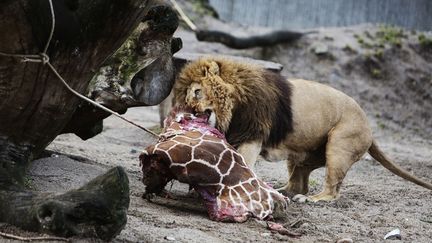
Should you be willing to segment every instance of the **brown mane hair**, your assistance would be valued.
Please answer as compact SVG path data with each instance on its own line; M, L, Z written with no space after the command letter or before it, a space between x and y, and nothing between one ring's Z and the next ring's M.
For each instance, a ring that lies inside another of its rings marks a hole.
M264 144L269 145L275 145L281 142L292 129L291 94L291 89L290 85L283 76L273 72L251 64L236 62L231 60L219 58L205 58L188 64L181 72L176 82L174 90L175 98L177 102L184 103L187 90L189 86L193 81L201 84L214 92L214 93L208 96L214 99L216 117L217 117L217 128L226 133L227 141L234 146L238 146L242 143L259 139L263 140ZM214 80L209 81L203 78L203 72L216 63L218 67L219 83L215 83ZM224 87L233 87L229 91Z

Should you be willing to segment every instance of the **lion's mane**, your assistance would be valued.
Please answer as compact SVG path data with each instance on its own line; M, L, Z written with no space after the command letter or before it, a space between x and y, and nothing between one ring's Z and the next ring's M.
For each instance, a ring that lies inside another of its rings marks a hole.
M228 142L235 146L245 142L262 139L265 145L275 145L281 142L292 129L291 94L291 86L281 75L254 65L246 63L242 63L222 58L203 58L185 66L178 76L174 88L174 95L177 103L184 104L188 87L194 82L199 83L208 90L207 97L214 103L214 110L217 120L217 128L226 134Z

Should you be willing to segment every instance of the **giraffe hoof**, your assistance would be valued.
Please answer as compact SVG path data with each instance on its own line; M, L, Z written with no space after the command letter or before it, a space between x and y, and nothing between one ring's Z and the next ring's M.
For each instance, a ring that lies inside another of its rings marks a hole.
M313 200L307 196L306 195L298 194L296 195L292 198L292 201L299 203L304 203L313 202Z

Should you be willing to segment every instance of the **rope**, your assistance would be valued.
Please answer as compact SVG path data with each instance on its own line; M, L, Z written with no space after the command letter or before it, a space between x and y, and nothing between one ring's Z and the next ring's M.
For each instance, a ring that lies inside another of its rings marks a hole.
M50 9L52 20L52 22L50 34L47 42L43 51L43 53L46 53L48 49L50 43L53 36L54 31L55 27L55 13L53 7L52 0L47 0L49 1Z
M71 88L66 82L52 65L49 61L47 65L65 86L67 89L77 96L86 101L91 103L97 107L105 111L110 113L115 116L139 128L153 135L154 136L159 138L159 135L158 135L150 130L135 123L122 116L121 115L98 103L79 93Z
M44 48L43 52L38 55L30 54L11 54L0 52L0 56L10 57L17 58L21 58L21 62L25 62L42 63L43 65L47 65L50 69L66 88L75 95L80 98L107 112L135 126L158 138L159 140L160 136L152 131L124 117L118 113L94 101L83 95L71 88L68 84L62 77L55 68L50 62L50 58L46 53L47 51L53 36L55 27L55 15L52 0L48 0L50 7L52 22L50 33L48 39Z

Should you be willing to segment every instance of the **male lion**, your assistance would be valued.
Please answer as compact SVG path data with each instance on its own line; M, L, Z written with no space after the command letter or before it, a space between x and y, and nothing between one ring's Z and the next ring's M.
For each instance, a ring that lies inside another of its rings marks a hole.
M318 167L326 166L326 178L323 191L316 195L309 197L298 195L293 200L303 201L328 201L338 198L341 184L349 168L367 152L386 168L398 176L424 187L432 190L432 184L425 182L399 167L383 154L372 137L372 133L365 114L358 104L349 96L331 87L315 82L298 79L285 79L280 75L256 66L224 59L212 58L204 58L189 64L181 71L174 87L175 103L191 106L198 113L210 113L215 115L216 120L215 127L226 134L227 141L235 146L252 169L259 154L272 161L287 160L289 175L288 184L281 189L288 193L303 194L308 193L308 179L311 172Z

